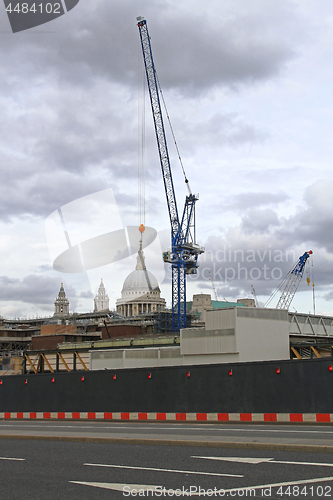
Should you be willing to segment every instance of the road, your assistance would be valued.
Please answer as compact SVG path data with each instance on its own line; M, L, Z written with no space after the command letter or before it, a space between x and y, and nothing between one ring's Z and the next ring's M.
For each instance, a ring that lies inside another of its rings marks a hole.
M307 425L254 424L250 423L242 424L231 423L227 424L169 423L86 421L47 421L1 420L0 425L0 437L20 436L42 438L83 440L139 444L188 444L206 446L212 446L260 448L312 451L333 451L333 427L329 425Z
M32 498L36 500L96 500L134 498L169 498L173 497L192 498L236 498L305 499L333 498L333 459L331 453L317 453L268 450L234 449L188 446L165 446L106 443L14 439L0 439L0 450L1 498Z

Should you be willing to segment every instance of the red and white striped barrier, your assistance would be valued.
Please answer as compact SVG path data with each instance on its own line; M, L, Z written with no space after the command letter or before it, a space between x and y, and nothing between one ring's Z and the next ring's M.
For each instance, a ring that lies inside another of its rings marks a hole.
M205 421L210 422L267 422L328 423L333 422L333 414L325 413L251 413L172 413L116 412L4 412L0 413L0 419L55 419L62 420L66 419L89 420L139 421L178 421L201 422Z

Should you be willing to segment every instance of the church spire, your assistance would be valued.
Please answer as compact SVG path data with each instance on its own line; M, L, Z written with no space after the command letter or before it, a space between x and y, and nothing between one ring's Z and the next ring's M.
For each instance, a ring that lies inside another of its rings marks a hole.
M62 317L63 316L67 316L69 313L69 302L66 296L65 289L64 291L63 283L61 283L60 292L59 290L58 296L54 304L55 306L54 316Z
M146 270L145 259L144 254L142 248L142 236L141 234L140 244L138 253L137 260L136 270Z
M105 310L109 310L109 297L106 291L103 281L103 279L101 279L101 281L97 294L94 299L94 312L102 311Z

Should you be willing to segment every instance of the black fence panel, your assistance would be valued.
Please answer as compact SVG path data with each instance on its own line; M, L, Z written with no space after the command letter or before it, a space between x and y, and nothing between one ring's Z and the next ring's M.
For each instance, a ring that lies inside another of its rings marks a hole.
M68 372L6 376L0 377L0 412L171 412L224 413L333 413L333 373L330 360L316 359L312 360L300 360L191 366L111 370L80 372Z

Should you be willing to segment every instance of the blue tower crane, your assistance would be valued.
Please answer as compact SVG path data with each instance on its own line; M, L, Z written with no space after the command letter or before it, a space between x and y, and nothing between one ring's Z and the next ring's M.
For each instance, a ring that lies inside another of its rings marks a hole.
M204 252L204 248L199 246L196 242L195 219L195 203L199 198L189 190L189 194L186 198L181 220L179 219L166 138L159 95L157 79L153 58L149 34L146 20L142 17L137 18L143 55L152 112L163 179L171 227L171 251L163 252L163 261L171 264L172 268L172 331L176 331L186 327L186 274L197 274L197 263L198 255ZM184 178L188 186L188 180Z

